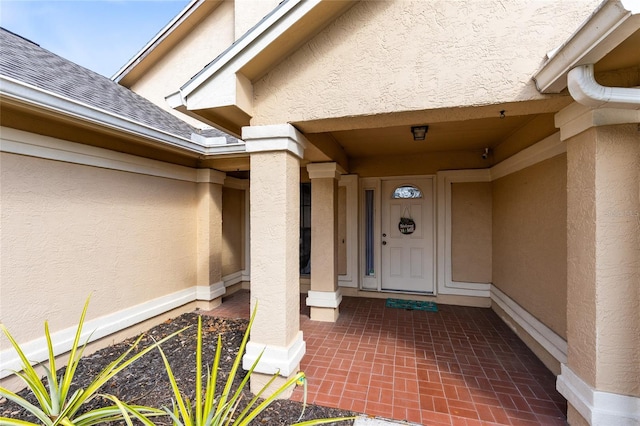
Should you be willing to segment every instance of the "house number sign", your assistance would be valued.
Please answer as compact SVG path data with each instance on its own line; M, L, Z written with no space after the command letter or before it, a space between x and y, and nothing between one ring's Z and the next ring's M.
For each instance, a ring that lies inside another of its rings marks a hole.
M410 218L402 217L400 220L398 227L400 233L405 234L411 234L415 231L416 227L415 221L414 220Z

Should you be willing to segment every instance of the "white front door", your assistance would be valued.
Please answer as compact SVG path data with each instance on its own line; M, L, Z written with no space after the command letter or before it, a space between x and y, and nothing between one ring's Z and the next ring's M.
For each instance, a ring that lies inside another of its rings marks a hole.
M435 280L434 242L434 178L425 178L399 179L383 180L381 188L382 203L381 222L382 220L381 232L382 290L427 293L433 293Z

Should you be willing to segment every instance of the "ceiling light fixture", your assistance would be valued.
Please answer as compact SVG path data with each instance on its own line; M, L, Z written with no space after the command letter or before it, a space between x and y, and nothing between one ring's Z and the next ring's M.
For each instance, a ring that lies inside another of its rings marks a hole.
M428 130L429 126L427 125L424 125L420 126L415 126L411 127L411 133L412 131L414 141L420 141L425 140L426 134Z

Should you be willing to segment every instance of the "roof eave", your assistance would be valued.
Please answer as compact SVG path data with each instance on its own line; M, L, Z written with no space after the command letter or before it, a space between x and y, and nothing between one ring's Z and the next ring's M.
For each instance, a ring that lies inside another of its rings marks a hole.
M119 83L123 80L151 54L159 46L172 38L178 28L181 26L198 12L206 5L208 10L214 9L224 1L221 0L193 0L163 28L125 64L111 77L112 80Z
M565 43L553 52L542 67L532 76L540 93L559 93L567 87L567 73L576 66L596 63L610 52L632 34L640 28L640 0L606 0L598 8Z
M237 154L245 144L240 143L217 147L214 151L210 147L127 118L59 95L5 76L0 76L0 96L6 99L17 101L35 108L39 108L91 123L126 134L144 138L164 148L168 148L192 155L199 156L210 154Z

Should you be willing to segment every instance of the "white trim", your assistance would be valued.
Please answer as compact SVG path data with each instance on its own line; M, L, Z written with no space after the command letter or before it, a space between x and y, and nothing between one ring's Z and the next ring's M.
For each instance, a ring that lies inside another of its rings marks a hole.
M497 304L507 315L521 327L550 354L560 363L567 363L567 342L560 336L528 312L507 295L500 290L495 285L491 285L491 298L492 302Z
M257 152L280 151L288 151L300 158L303 158L304 150L309 143L303 134L290 124L279 124L277 125L255 126L246 126L242 128L242 135L246 145L246 152L250 153Z
M308 290L308 296L306 299L306 305L310 307L334 308L338 308L342 300L342 294L339 288L335 291L316 291Z
M212 0L191 0L187 6L179 13L163 28L141 49L124 65L110 78L114 81L118 82L127 75L137 65L172 33L177 28L195 12L202 5L211 1ZM217 2L222 4L222 1Z
M593 109L578 103L573 103L555 114L555 126L560 128L561 139L564 141L593 127L612 125L640 123L640 110L605 108Z
M599 426L617 425L622 426L631 426L640 424L640 398L638 397L617 394L596 390L574 373L565 363L561 365L561 374L557 379L557 389L590 425Z
M360 180L360 218L362 222L362 226L360 226L360 236L359 240L360 252L359 259L361 275L360 286L361 290L377 291L381 291L381 283L380 264L381 266L380 247L381 224L380 217L380 202L381 182L380 178L364 178ZM374 248L374 275L366 275L366 264L365 221L365 198L364 193L368 190L374 191L374 199L373 204L374 212L373 216L374 228L373 244Z
M132 119L58 94L5 76L0 76L0 91L5 99L27 104L31 107L39 108L94 124L103 128L114 129L123 134L136 135L150 140L156 144L185 153L195 155L204 153L203 147L193 141L150 126Z
M560 48L556 49L539 71L532 77L540 93L558 93L567 87L567 75L572 68L580 65L596 63L624 41L640 27L640 11L637 0L611 0L602 2L598 8L582 25Z
M246 351L243 357L243 369L248 371L255 361L262 354L259 362L254 371L255 372L266 374L274 374L278 373L284 377L288 377L292 374L296 373L299 365L306 351L306 344L303 339L303 335L302 331L298 331L297 335L291 343L287 347L271 345L267 345L249 341L246 346Z
M338 275L339 286L357 288L359 258L358 257L358 175L342 175L338 183L339 186L346 188L346 245L347 267L346 274Z
M81 342L88 340L92 342L108 336L196 300L196 286L156 298L140 304L84 322ZM48 356L46 340L44 336L22 344L21 347L27 358L34 365L47 360ZM77 328L73 326L53 333L51 334L55 356L59 356L71 350ZM18 355L11 348L0 351L0 356L2 367L0 371L0 379L9 376L12 372L21 370L22 364Z
M225 294L226 290L224 281L220 281L207 286L196 286L196 300L210 301L222 296Z
M243 271L237 271L237 272L230 274L227 275L222 278L225 287L229 287L243 281Z
M4 152L40 158L108 169L191 182L196 182L197 174L196 169L163 162L105 149L59 139L5 127L0 127L0 152Z
M451 184L458 182L491 182L491 174L489 169L446 171L438 172L436 176L437 190L437 276L437 294L444 294L461 295L483 297L490 297L490 283L478 283L456 282L452 280L451 237Z
M548 159L566 152L566 144L561 140L559 131L497 164L490 169L490 175L491 181L493 181L531 166Z

